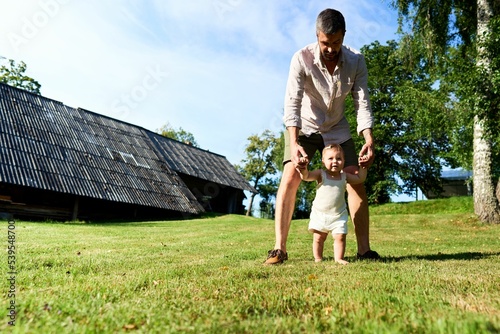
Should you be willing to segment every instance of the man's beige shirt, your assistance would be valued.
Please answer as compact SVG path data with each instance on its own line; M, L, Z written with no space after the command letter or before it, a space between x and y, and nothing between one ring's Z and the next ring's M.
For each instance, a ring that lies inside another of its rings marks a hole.
M373 128L374 119L370 104L367 84L368 74L364 56L357 51L346 46L342 46L337 66L331 76L321 60L319 47L318 43L313 43L295 53L291 61L290 70L286 90L284 106L284 123L286 127L293 126L300 128L300 133L307 135L318 133L322 135L326 145L333 143L341 144L351 138L348 122L345 117L345 100L348 94L352 93L357 119L357 131L359 135L364 129Z

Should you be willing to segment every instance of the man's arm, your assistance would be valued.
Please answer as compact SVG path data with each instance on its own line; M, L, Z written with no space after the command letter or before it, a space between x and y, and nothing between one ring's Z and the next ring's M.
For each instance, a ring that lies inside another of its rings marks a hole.
M368 72L364 56L359 53L355 81L352 89L352 93L357 119L357 132L364 137L365 142L359 154L363 159L360 163L360 167L368 167L373 163L375 156L374 140L372 130L374 123L374 118L370 103L368 88Z
M300 60L300 53L298 52L293 55L291 61L287 81L284 102L284 113L283 120L286 127L296 127L300 129L302 127L301 112L302 101L304 93L305 75L302 64Z
M290 142L291 160L295 167L303 166L309 164L309 158L306 154L303 148L299 145L298 141L299 131L302 125L301 116L301 108L304 89L305 74L300 59L300 53L296 52L292 58L290 65L289 73L286 88L284 104L284 115L283 119L289 135Z
M358 53L357 58L357 63L353 87L351 92L353 97L354 107L357 117L357 132L359 135L363 135L363 130L368 129L372 129L374 125L374 117L370 102L368 86L368 72L364 56Z

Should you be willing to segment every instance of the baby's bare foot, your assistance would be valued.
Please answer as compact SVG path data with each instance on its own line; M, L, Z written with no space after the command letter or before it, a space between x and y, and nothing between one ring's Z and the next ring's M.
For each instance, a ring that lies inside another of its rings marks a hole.
M336 260L336 262L343 265L348 265L346 264L350 263L342 259L338 259L340 260Z

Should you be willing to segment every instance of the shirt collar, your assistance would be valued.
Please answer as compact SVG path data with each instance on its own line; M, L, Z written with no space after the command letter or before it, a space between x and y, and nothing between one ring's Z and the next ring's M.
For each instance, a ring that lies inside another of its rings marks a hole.
M320 67L324 67L324 65L322 61L321 60L321 56L319 44L317 42L314 51L314 64ZM340 50L339 59L337 66L341 68L345 60L345 55L343 51L344 47L343 44Z

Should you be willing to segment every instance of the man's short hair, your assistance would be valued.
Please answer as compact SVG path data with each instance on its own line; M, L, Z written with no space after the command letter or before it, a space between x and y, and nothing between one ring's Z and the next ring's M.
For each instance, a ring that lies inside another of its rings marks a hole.
M343 17L342 13L334 9L324 9L318 16L316 22L316 33L322 32L325 34L334 34L340 31L345 32L346 28L344 16Z

